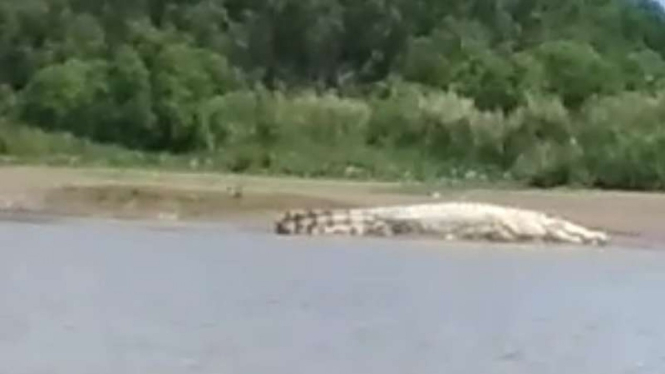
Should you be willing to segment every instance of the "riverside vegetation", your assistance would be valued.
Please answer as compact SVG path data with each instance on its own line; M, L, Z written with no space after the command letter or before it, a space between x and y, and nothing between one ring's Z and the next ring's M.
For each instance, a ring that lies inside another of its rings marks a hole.
M662 189L665 185L665 12L652 0L219 0L4 0L0 5L0 152L6 159L103 161L107 163L169 165L240 172L404 180L470 179L491 181L506 180L541 187L564 185L628 189Z

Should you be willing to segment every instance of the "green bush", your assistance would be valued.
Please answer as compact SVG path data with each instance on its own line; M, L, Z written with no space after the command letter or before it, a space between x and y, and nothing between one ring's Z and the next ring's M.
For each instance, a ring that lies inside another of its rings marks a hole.
M593 177L593 185L598 187L640 189L653 189L665 187L665 131L662 125L665 121L665 97L662 93L655 95L632 93L625 94L593 100L585 107L580 119L581 123L578 127L580 141L587 145L585 152L585 165Z
M665 187L665 131L662 127L665 117L665 96L661 94L652 96L638 93L627 93L619 95L592 99L585 104L580 113L571 114L558 103L532 105L529 114L516 115L512 118L514 122L513 131L505 135L516 157L510 172L517 178L535 186L546 187L561 185L582 185L601 188L624 189L659 189Z
M94 134L94 124L97 119L94 114L98 104L107 90L105 73L106 66L103 61L84 61L77 59L72 59L63 63L47 67L39 71L21 94L20 111L21 118L49 130L68 131L81 136L90 136Z
M371 113L369 106L360 100L343 98L330 93L318 94L309 91L296 94L285 94L258 89L237 91L214 97L201 105L199 113L200 126L207 136L206 149L226 154L225 158L234 165L233 169L277 168L293 174L292 169L309 169L319 167L322 171L329 167L324 165L339 154L348 154L364 147L364 137ZM338 159L336 168L342 168L343 161ZM298 163L311 165L307 167L294 167Z
M622 89L623 84L619 69L614 65L604 59L591 44L569 40L556 40L543 43L532 51L536 58L543 64L545 76L545 88L548 92L559 96L564 104L568 107L576 109L583 105L585 101L595 95L612 94Z
M505 116L500 112L484 112L477 109L472 100L460 96L453 92L430 90L417 85L397 84L387 98L378 98L372 101L373 114L368 128L367 139L368 145L392 153L408 152L417 155L415 165L410 165L410 169L418 169L417 163L429 166L416 173L421 178L430 178L438 176L455 177L462 175L476 175L482 178L489 172L495 173L503 155L502 142L506 124Z

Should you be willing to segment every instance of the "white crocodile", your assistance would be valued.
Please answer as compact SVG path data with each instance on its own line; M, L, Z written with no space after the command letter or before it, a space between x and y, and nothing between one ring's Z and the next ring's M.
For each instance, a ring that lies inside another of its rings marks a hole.
M329 210L287 210L275 223L275 232L284 235L349 235L372 236L415 235L433 236L447 240L481 240L501 242L522 242L531 241L599 245L607 244L610 236L605 232L584 227L559 217L535 211L484 203L462 202L445 202L410 205L404 205L368 208Z

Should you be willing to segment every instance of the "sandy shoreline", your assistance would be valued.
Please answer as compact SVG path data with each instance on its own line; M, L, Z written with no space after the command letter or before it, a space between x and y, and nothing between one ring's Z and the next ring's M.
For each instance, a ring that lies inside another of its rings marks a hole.
M284 209L311 207L343 207L426 202L435 200L426 193L407 192L399 184L309 180L212 174L178 173L150 171L128 171L105 169L79 169L30 166L0 167L0 209L4 216L24 212L62 216L163 220L172 221L246 219L258 225L268 225L274 216ZM563 216L586 226L600 228L629 241L644 238L665 242L665 194L649 193L583 191L551 191L491 189L438 190L440 201L455 200L490 202L540 210Z

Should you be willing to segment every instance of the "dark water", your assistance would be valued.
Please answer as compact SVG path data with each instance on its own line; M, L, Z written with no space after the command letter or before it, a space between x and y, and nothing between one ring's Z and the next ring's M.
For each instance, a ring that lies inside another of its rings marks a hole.
M514 373L562 374L665 373L665 251L618 248L603 250L572 248L485 247L408 241L286 238L229 228L205 226L168 231L135 225L89 222L31 223L0 223L0 374L167 374L171 373L396 374L473 374Z

